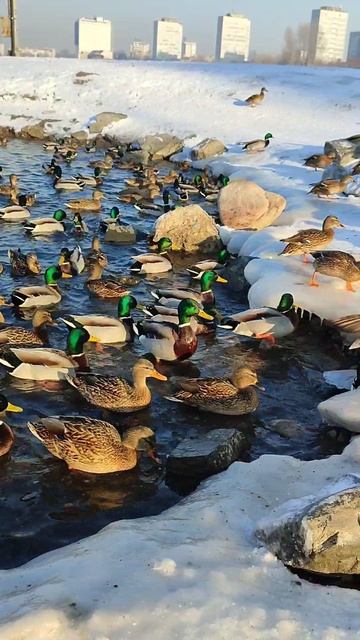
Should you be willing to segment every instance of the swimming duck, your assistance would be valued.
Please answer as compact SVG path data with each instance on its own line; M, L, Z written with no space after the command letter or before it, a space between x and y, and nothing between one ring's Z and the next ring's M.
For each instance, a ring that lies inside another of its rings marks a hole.
M47 235L58 232L65 232L65 225L64 221L66 218L66 212L60 209L54 212L53 218L47 217L37 218L32 221L27 222L23 223L25 230L32 235Z
M79 181L74 178L62 178L62 170L60 166L56 166L54 170L55 179L54 180L53 186L56 190L73 191L82 191L85 185L85 184Z
M57 141L53 141L45 142L43 145L43 149L48 152L53 152L57 150L59 146L63 146L65 143L64 139L60 139Z
M215 298L212 289L213 284L218 283L226 284L227 280L214 271L205 271L200 278L200 292L189 289L179 289L173 288L152 290L151 295L158 300L160 304L167 306L178 307L178 305L181 300L189 298L195 301L200 307L205 309L212 313L214 312L215 302Z
M165 306L157 304L152 305L140 305L139 307L146 315L150 316L152 322L179 324L178 309L179 304L175 307ZM191 316L190 323L195 335L207 335L214 332L216 328L215 322L203 322L196 316ZM212 310L214 314L216 314L215 310Z
M9 184L7 185L0 185L0 195L3 196L9 196L14 192L18 193L18 189L17 182L18 180L16 175L12 174L9 177Z
M94 187L99 186L103 184L103 180L100 176L102 170L98 167L94 167L94 172L92 176L86 175L78 174L74 177L74 181L75 179L82 188L85 184L87 186Z
M324 180L316 183L308 193L316 195L319 197L327 197L342 193L344 193L346 188L349 183L353 181L353 177L348 175L347 175L342 178L337 180L333 179Z
M26 221L30 216L30 212L26 206L21 206L18 204L14 205L10 205L0 209L0 220L4 222L14 223Z
M334 152L330 152L327 154L314 154L304 159L304 166L315 168L315 170L320 169L324 169L333 163L336 158L336 154Z
M58 280L69 277L66 273L63 274L58 266L54 266L47 268L44 275L45 285L41 286L30 286L20 287L14 290L11 295L12 302L16 307L27 308L50 306L59 303L61 300L61 294L57 285Z
M158 201L154 202L153 200L144 200L133 203L134 208L143 213L153 213L151 212L167 213L171 208L170 202L173 198L168 189L164 189L162 196L163 205Z
M127 224L121 223L120 216L121 216L119 208L115 206L111 208L109 218L106 218L100 221L99 228L101 231L106 233L107 231L115 229L119 229L123 233L125 239L125 233L128 237L128 241L132 241L136 240L136 232L133 226Z
M166 399L181 403L200 409L198 410L224 415L242 415L254 412L257 408L259 404L259 399L255 388L258 384L258 379L257 374L248 367L241 367L235 369L231 376L222 378L204 378L188 379L179 382L180 390Z
M61 251L58 263L62 272L71 275L78 275L82 273L85 269L85 260L81 248L78 244L74 249L70 251L67 247L62 248Z
M132 310L137 307L137 300L132 296L128 294L123 296L119 299L118 306L117 318L113 318L108 316L94 315L81 316L77 315L66 316L62 320L70 327L75 327L79 324L85 327L91 337L95 337L98 343L104 344L108 344L128 342L132 341L137 333L137 328L131 315Z
M48 342L47 326L54 324L51 314L45 310L35 310L32 320L32 330L22 327L11 325L0 329L0 345L10 344L11 345L39 345L41 346Z
M84 374L76 376L75 378L67 377L68 382L77 389L83 398L92 405L102 409L106 409L118 413L127 413L141 410L149 405L151 401L151 393L147 385L147 379L151 377L164 382L167 378L158 372L149 360L142 358L136 362L133 368L133 384L120 377L89 374Z
M36 201L37 197L37 193L31 194L22 194L18 195L18 193L13 191L10 196L10 200L14 205L18 205L22 207L30 207L34 205Z
M74 160L76 159L78 154L76 149L74 149L64 145L65 146L58 147L55 152L54 155L54 159L61 161L61 160L69 164Z
M112 169L113 165L113 159L111 155L110 154L106 154L103 160L96 160L89 162L89 166L91 167L98 168L103 171L108 171Z
M262 87L260 93L258 94L254 94L248 97L245 101L249 106L254 107L258 106L258 105L262 104L263 101L265 97L265 93L269 92L268 91L265 87Z
M66 353L60 350L45 348L26 348L8 346L0 348L0 363L8 369L11 376L16 378L36 381L61 380L67 376L74 375L77 370L88 370L88 366L86 357L83 352L83 347L87 341L94 342L85 329L76 327L70 331L67 342L67 349Z
M267 341L274 345L276 338L282 338L292 333L297 325L297 316L294 307L294 301L293 296L289 293L284 293L281 298L277 308L266 307L257 309L249 309L246 311L223 318L218 327L230 330L236 334Z
M1 416L0 425L0 457L6 455L11 449L14 443L14 435L12 429L1 419L5 417L7 412L21 413L23 410L21 407L11 404L6 397L2 394L0 394L0 418Z
M95 212L100 211L102 205L101 200L106 197L100 190L95 189L93 193L93 197L90 199L77 199L79 200L74 199L70 200L66 203L66 207L72 210L89 211Z
M264 137L264 139L258 139L248 142L243 145L243 149L249 152L259 152L263 151L268 147L270 143L270 139L274 138L273 137L271 133L267 133Z
M46 164L46 163L42 165L42 168L45 174L53 176L55 174L55 170L57 166L56 164L56 160L53 158L50 163L51 164Z
M11 272L13 276L18 276L37 275L41 273L41 266L38 260L37 256L35 252L30 252L26 255L22 253L20 247L17 251L9 249L8 251L8 255L10 263Z
M107 422L93 418L79 416L73 417L58 416L45 418L35 421L28 422L27 426L31 432L48 450L52 454L66 463L69 470L75 470L87 473L102 474L126 471L135 467L137 463L137 450L140 440L153 436L154 432L148 427L131 427L121 436L115 427Z
M129 293L124 287L124 284L133 281L128 277L124 276L122 279L108 278L103 279L102 274L103 270L107 264L107 259L100 254L96 260L92 260L89 266L89 275L87 281L87 287L90 293L100 298L106 299L111 298L119 298Z
M73 222L75 233L79 234L82 233L86 233L90 230L89 229L87 225L83 220L81 215L79 212L75 212L72 223Z
M172 270L172 264L168 257L167 251L173 249L173 242L168 238L161 238L157 243L157 253L147 253L131 257L134 261L130 267L130 271L139 273L150 274L163 273Z
M334 229L339 228L344 226L336 216L327 216L324 221L322 226L322 230L312 228L303 230L290 237L281 240L279 241L288 243L280 255L304 255L304 262L307 263L307 255L315 251L325 249L328 244L333 240L335 234Z
M119 193L118 198L121 202L129 204L136 204L145 207L149 204L151 205L155 199L159 197L160 193L160 189L153 186L149 186L151 187L140 190L134 191L125 190Z
M229 262L231 258L230 253L224 248L218 251L217 260L205 260L201 261L186 269L191 275L193 279L200 280L204 272L209 271L214 271L222 268L226 266Z
M86 262L88 265L92 262L98 260L99 256L101 259L101 264L104 269L108 264L106 256L102 249L100 239L98 235L94 235L92 239L91 248L88 252L86 256Z
M351 283L360 281L360 261L356 261L354 257L350 254L342 251L324 251L322 252L312 252L312 255L315 259L312 265L314 268L314 273L308 285L317 287L320 286L316 279L316 273L320 273L332 277L340 278L346 282L346 290L352 292L356 292Z

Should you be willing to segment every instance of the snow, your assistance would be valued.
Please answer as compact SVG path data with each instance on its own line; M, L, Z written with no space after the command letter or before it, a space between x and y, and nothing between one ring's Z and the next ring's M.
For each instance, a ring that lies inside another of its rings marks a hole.
M319 461L304 462L285 456L263 456L250 464L235 463L225 472L204 483L194 494L160 516L113 523L92 537L39 558L18 569L1 572L0 640L20 640L31 637L41 640L118 640L126 639L190 640L201 637L211 640L346 640L360 638L358 620L358 592L307 583L289 572L254 536L255 530L270 512L291 501L300 501L321 492L347 474L359 474L360 438L355 437L342 455ZM287 208L272 227L256 233L221 228L221 236L232 252L252 257L245 274L251 286L249 296L250 306L277 305L283 292L293 292L296 304L327 319L358 312L360 293L345 292L344 282L319 275L320 288L312 289L305 284L312 274L311 265L303 265L300 257L280 257L281 239L301 228L319 227L328 213L336 214L347 227L337 230L331 247L360 254L359 200L352 195L326 201L307 195L309 185L322 175L302 166L304 157L322 150L324 141L355 134L360 120L359 90L360 70L329 68L184 64L174 63L21 59L1 58L0 124L19 128L43 119L51 120L49 130L61 133L66 126L72 132L87 126L96 113L113 110L129 116L108 130L127 139L150 133L169 132L185 138L184 158L200 139L210 136L221 138L230 152L208 162L215 172L252 180L287 197ZM360 432L360 389L330 399L318 406L323 418ZM263 136L268 131L275 136L265 153L246 154L238 143ZM263 85L270 89L262 108L246 108L241 101ZM76 76L79 71L94 75ZM357 192L356 184L348 192Z

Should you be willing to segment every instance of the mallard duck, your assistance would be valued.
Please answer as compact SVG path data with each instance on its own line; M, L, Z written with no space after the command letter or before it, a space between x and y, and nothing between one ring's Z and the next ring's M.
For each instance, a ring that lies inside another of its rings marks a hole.
M163 306L161 305L156 304L152 305L140 305L139 309L147 315L151 317L152 322L179 324L178 307ZM216 328L214 321L210 322L203 322L196 316L192 316L190 320L191 327L196 335L207 335L214 332ZM216 315L215 309L214 314Z
M98 168L103 171L109 171L113 166L113 159L111 155L110 154L106 154L103 160L96 160L89 162L89 166L91 167Z
M122 437L114 426L107 422L93 418L78 416L62 417L64 416L43 418L37 421L28 422L28 427L32 434L56 457L64 461L68 466L69 470L75 470L88 473L102 474L126 471L135 467L137 463L137 449L140 440L153 436L154 432L149 427L133 427L126 430Z
M33 206L35 203L37 198L37 194L36 193L30 194L22 194L18 195L18 193L13 191L10 196L10 200L14 205L18 205L25 208Z
M8 222L13 223L22 222L30 218L30 212L26 206L21 206L17 204L15 205L11 205L0 209L0 220L4 222Z
M151 295L158 300L161 305L168 306L177 307L181 300L189 298L195 301L201 307L208 310L212 313L215 306L215 298L212 289L213 284L218 283L226 284L227 280L214 271L205 271L200 278L200 292L189 289L159 289L151 291Z
M62 248L59 259L58 264L60 267L62 274L65 273L71 276L80 274L84 271L85 267L85 260L81 248L78 244L74 249L70 251L67 247Z
M93 187L99 186L103 184L103 179L100 177L101 173L101 169L95 166L93 176L78 174L74 176L74 180L76 180L80 186L84 186L84 185L88 186Z
M65 143L64 139L61 139L57 141L54 140L54 141L45 142L43 145L43 149L47 152L53 152L57 150L59 146L63 146Z
M102 192L96 189L93 193L93 197L90 199L77 199L79 200L74 199L70 200L66 203L66 207L72 210L89 211L95 212L100 211L102 205L101 200L106 197Z
M58 279L70 277L66 274L63 274L58 266L55 266L47 268L44 275L45 281L45 286L30 286L20 287L14 290L11 295L11 299L13 304L18 307L27 308L50 306L59 303L61 300L61 294L58 288L57 283Z
M260 93L258 94L254 94L245 99L245 103L252 107L255 107L261 104L262 104L263 101L265 97L265 93L269 92L268 91L265 87L262 87Z
M0 423L0 457L6 455L11 449L14 443L14 435L12 429L1 418ZM18 413L24 411L21 407L11 404L6 397L2 394L0 394L0 417L4 418L7 412L11 412Z
M56 190L73 191L82 191L85 185L85 184L75 178L62 178L62 170L60 166L56 166L54 170L55 179L54 180L53 186Z
M355 349L359 348L360 344L360 315L358 314L351 315L345 316L335 321L330 322L328 321L329 324L337 329L342 335L346 343L350 345L350 349Z
M229 378L203 378L189 379L179 382L180 390L173 395L166 398L169 400L182 403L208 412L225 415L241 415L251 413L255 411L259 405L259 401L257 393L254 387L258 385L258 379L257 374L248 367L241 367L236 369Z
M83 220L81 214L77 211L74 215L73 219L72 223L73 222L75 233L79 234L82 233L87 233L89 230L87 225Z
M313 265L314 269L313 275L308 285L317 287L320 286L316 279L316 273L320 273L332 277L340 278L346 282L346 290L352 292L356 292L351 283L360 281L360 261L356 261L354 257L350 254L342 251L325 251L321 252L311 252L314 259Z
M22 379L41 381L50 380L62 380L66 376L75 375L76 370L88 371L87 359L83 351L83 347L87 341L95 342L84 328L78 327L70 330L67 342L67 349L66 353L60 350L45 348L14 348L10 346L4 347L0 349L0 362L8 369L11 376Z
M76 150L65 145L63 146L59 146L56 150L54 154L54 158L59 161L63 161L69 164L74 160L76 159L78 154Z
M99 408L108 410L119 413L127 413L140 410L148 406L151 401L151 393L146 382L149 376L158 380L165 381L167 378L158 372L149 360L142 358L136 362L133 368L133 383L132 385L126 380L120 377L89 374L85 374L74 377L76 378L67 377L68 382L77 389L83 398L90 404Z
M22 253L21 249L16 250L8 250L8 255L10 263L11 272L13 276L18 276L37 275L41 273L41 266L38 260L37 256L35 252L30 252L26 255Z
M167 251L173 249L173 242L168 238L161 238L157 243L157 253L147 253L131 257L134 261L130 267L130 271L139 273L150 274L163 273L172 270L172 264L168 257Z
M300 231L294 235L279 241L288 243L280 255L304 255L304 262L307 263L307 255L315 251L325 249L328 244L333 240L335 234L334 229L344 227L344 226L336 216L327 216L323 222L322 228L321 230L311 228Z
M165 213L169 211L171 207L170 206L170 202L173 198L170 193L169 189L164 189L162 196L162 204L158 201L149 200L149 201L144 200L138 203L137 202L133 204L134 208L138 210L139 212L143 213L154 212Z
M88 252L86 256L86 262L88 265L95 260L96 261L100 256L101 260L101 265L104 269L107 265L107 259L105 254L102 249L100 239L98 235L94 235L92 239L91 248Z
M53 158L50 163L51 164L46 164L46 163L42 165L42 168L45 174L48 175L52 176L55 174L56 166L57 168L56 162L57 161Z
M203 311L193 299L188 298L181 301L178 307L178 316L179 324L167 323L160 323L148 321L138 323L139 335L139 339L146 352L152 353L156 360L163 360L167 361L184 360L190 357L197 351L198 340L193 327L191 325L191 317L198 316L206 320L214 320L212 316Z
M266 307L257 309L249 309L246 311L223 318L218 326L221 328L230 330L237 334L261 340L268 340L271 344L275 344L275 339L285 337L293 332L297 324L297 316L294 307L294 301L293 296L289 293L284 293L277 308Z
M118 207L115 206L110 209L110 217L105 219L101 221L99 225L99 229L105 233L105 241L111 242L113 238L112 232L115 231L120 234L117 238L117 242L129 242L131 243L136 241L136 232L135 228L131 225L127 224L121 222L121 216L120 211Z
M315 168L315 170L320 169L324 169L333 163L336 158L336 154L334 152L330 152L327 154L314 154L308 157L304 161L304 166Z
M319 197L327 197L342 193L344 192L348 184L353 181L353 177L348 175L347 175L340 179L330 179L321 181L318 183L316 183L308 193L316 195Z
M7 185L0 185L0 195L3 196L9 196L14 192L18 193L18 188L17 184L18 180L17 176L15 174L11 174L9 177L9 184Z
M137 307L137 300L132 296L127 294L120 298L118 304L118 318L113 318L108 316L94 315L81 316L77 315L65 316L63 320L67 326L74 328L79 324L85 327L91 337L94 337L98 343L105 344L121 343L132 341L137 333L137 328L131 314L132 310Z
M47 326L54 324L51 314L45 310L36 310L32 318L32 322L33 330L28 329L14 325L10 325L4 328L0 328L0 345L10 344L11 345L39 345L41 346L48 342Z
M213 271L225 267L229 262L231 258L230 253L224 248L218 251L217 260L205 260L201 261L186 269L191 275L195 279L200 280L204 272L209 271Z
M47 217L37 218L32 221L26 222L22 224L27 232L34 236L43 235L49 235L53 233L65 231L65 225L64 221L66 218L66 212L60 209L54 212L53 218Z
M267 133L264 137L264 139L258 139L248 142L247 142L243 145L243 149L249 152L259 152L263 151L268 147L273 136L271 133Z
M104 258L100 255L97 260L92 260L89 266L89 274L87 282L87 287L91 294L104 299L115 298L119 298L130 293L124 288L125 282L131 282L130 278L125 276L121 279L123 283L122 285L120 280L109 278L102 279L102 273L104 268L107 264L107 260L105 256Z
M159 188L151 188L149 189L139 190L136 192L130 192L126 191L122 192L117 196L120 201L129 204L137 205L145 208L155 200L160 194Z

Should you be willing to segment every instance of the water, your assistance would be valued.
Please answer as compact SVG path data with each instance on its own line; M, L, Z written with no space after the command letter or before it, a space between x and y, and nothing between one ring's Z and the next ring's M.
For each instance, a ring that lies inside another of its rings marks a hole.
M267 351L257 344L240 342L239 338L222 331L201 341L197 352L191 361L181 364L163 364L159 369L167 375L223 375L247 349L253 350L263 362L260 378L267 390L261 394L260 409L251 417L227 417L201 413L180 405L168 402L163 396L170 391L170 383L150 382L154 391L152 404L147 410L127 416L109 415L92 408L80 399L76 391L65 384L49 388L13 379L1 371L0 389L12 402L24 407L24 413L8 418L14 429L16 441L10 457L0 459L0 568L14 567L46 551L69 543L95 532L111 521L157 514L173 504L196 486L198 479L184 483L165 475L166 456L179 441L189 435L197 435L218 427L236 427L246 431L250 445L242 459L248 461L266 453L291 455L304 459L321 458L341 450L345 441L335 442L320 427L316 406L322 398L309 375L311 369L322 370L344 366L342 353L315 327L304 323L296 334L283 341L279 347ZM122 430L130 426L141 424L151 427L156 433L157 450L163 464L159 468L148 458L142 457L137 468L129 472L104 476L94 476L69 473L64 463L52 457L25 427L27 420L46 415L79 415L107 418ZM0 152L5 176L14 171L20 179L21 192L38 192L38 203L32 210L32 217L50 215L68 199L78 195L57 193L52 187L52 179L42 173L41 164L50 160L40 145L16 141ZM72 248L78 240L68 226L67 233L36 239L26 236L20 224L1 226L4 240L0 248L0 261L8 265L7 249L21 247L24 252L36 249L43 268L56 263L61 247ZM85 276L60 282L63 297L53 314L55 319L67 313L97 313L116 314L116 303L90 298L84 286ZM136 247L106 244L104 249L109 259L109 269L114 273L124 273L137 250L146 250L146 236L151 230L155 218L139 214L133 207L122 206L124 221L135 225L140 239ZM94 371L127 375L142 349L138 344L106 347L101 355L89 346L91 364ZM169 275L142 281L133 291L139 301L151 300L150 287L172 284L189 285L189 278L184 275L184 266L189 260L177 258L175 272ZM243 307L245 298L224 285L216 285L217 306L225 313L233 313ZM102 210L106 215L116 203L115 194L124 186L125 172L114 169L104 181L104 190L107 196ZM304 426L302 434L288 438L280 436L268 429L269 421L276 418L295 419ZM64 169L64 176L90 172L88 155L80 153L77 160ZM50 329L50 346L64 349L67 331L59 325ZM12 278L7 267L0 279L0 293L7 296L20 283ZM97 231L100 214L83 214L91 232ZM90 247L92 233L79 242L85 252ZM5 309L6 321L15 322L10 309ZM39 283L39 278L26 278L26 284Z

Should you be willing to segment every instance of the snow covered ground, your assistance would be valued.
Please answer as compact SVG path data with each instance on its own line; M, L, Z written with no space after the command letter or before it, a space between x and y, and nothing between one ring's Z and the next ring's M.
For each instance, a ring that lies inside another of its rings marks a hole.
M253 534L259 522L272 510L291 498L304 498L348 473L358 473L360 458L360 438L355 439L342 455L311 463L280 456L264 456L250 464L236 463L226 472L210 480L185 501L158 517L115 523L92 537L40 558L23 567L1 572L0 640L118 640L126 638L168 640L183 639L232 640L236 638L256 640L346 640L359 638L358 592L310 585L292 574L256 541ZM283 290L293 290L298 304L327 318L359 312L360 293L343 292L343 283L319 277L320 289L314 290L304 284L313 270L295 258L278 258L281 237L308 226L319 225L328 212L338 215L347 228L339 230L332 246L360 254L360 201L353 197L322 201L307 195L308 185L322 175L302 167L303 158L322 149L324 141L360 132L360 70L299 68L244 65L214 65L18 59L0 59L0 125L11 125L18 129L39 119L53 119L53 130L79 130L99 111L120 111L130 116L113 129L125 137L167 131L185 137L188 148L205 136L219 136L230 148L228 155L212 161L213 171L223 171L232 176L248 178L286 197L289 205L274 227L255 233L221 230L232 251L261 258L250 263L245 274L251 284L250 305L277 304ZM270 131L275 136L267 152L252 157L243 153L237 142L261 136ZM244 107L241 100L265 85L270 90L263 107L256 109ZM80 71L95 75L76 77Z

